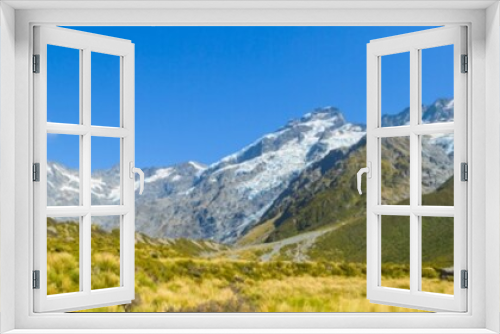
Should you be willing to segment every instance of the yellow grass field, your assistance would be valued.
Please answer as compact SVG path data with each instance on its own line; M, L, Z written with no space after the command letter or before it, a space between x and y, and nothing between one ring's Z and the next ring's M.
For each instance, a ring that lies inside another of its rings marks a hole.
M416 310L373 304L366 299L366 281L364 275L354 276L335 275L314 277L306 274L276 278L270 273L269 278L253 279L244 277L236 272L232 278L226 275L220 278L201 275L191 277L184 275L164 280L157 280L153 273L143 272L139 266L136 275L136 298L131 305L121 305L88 310L84 312L415 312ZM49 256L49 267L52 272L49 287L49 293L69 292L78 290L77 280L72 282L58 269L67 268L71 255L63 253ZM119 276L111 270L100 271L92 276L96 278L92 285L96 288L115 286L119 280ZM434 278L423 280L423 290L453 294L452 281L444 281ZM400 278L383 278L384 285L393 287L408 288L408 277ZM169 260L166 267L171 269L178 264L182 268L186 259ZM111 260L109 256L100 256L95 259L108 268ZM207 265L232 266L228 261L218 260L211 264L205 260ZM112 268L118 268L118 257L115 264Z
M413 310L370 303L366 297L366 265L362 263L338 263L325 261L297 262L282 260L262 261L254 254L243 259L233 259L224 252L216 252L217 256L203 256L205 250L221 250L210 243L204 246L184 240L171 241L163 243L141 236L136 243L135 268L136 298L131 304L92 309L83 312L417 312ZM52 224L48 240L48 295L79 291L78 243L69 239L78 240L74 235L78 225L70 224ZM108 232L93 227L91 284L93 289L116 287L120 285L119 235L116 231ZM382 285L405 289L409 289L408 266L389 264L383 267ZM453 281L440 280L435 269L427 267L422 285L424 291L453 294Z
M317 278L305 276L306 277L292 277L281 280L272 279L259 282L243 282L239 284L233 284L217 279L213 279L196 282L190 279L176 279L167 283L160 283L155 290L148 287L137 287L138 296L131 306L115 306L89 310L85 312L122 312L126 311L135 312L416 312L416 310L373 304L366 299L366 283L363 277L339 277Z

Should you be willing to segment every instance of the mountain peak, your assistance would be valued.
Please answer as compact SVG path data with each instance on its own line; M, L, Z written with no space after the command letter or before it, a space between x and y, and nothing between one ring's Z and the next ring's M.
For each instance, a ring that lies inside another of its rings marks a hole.
M229 165L240 164L257 158L261 158L273 156L275 152L283 152L286 150L291 150L290 154L297 159L296 164L300 160L302 165L307 156L306 152L313 148L317 152L317 144L320 144L322 155L324 150L331 149L339 145L348 145L342 138L339 142L334 139L336 130L349 125L340 110L334 107L329 106L327 107L317 108L301 117L291 120L283 127L274 132L266 134L253 143L247 146L240 151L226 157L210 166L209 169L223 168ZM304 157L300 158L299 152L305 153ZM357 126L354 132L359 132ZM354 140L358 140L356 133Z
M341 111L337 108L330 106L325 107L319 107L308 113L299 118L290 120L285 126L277 131L281 131L284 129L302 125L309 125L313 122L317 122L328 121L333 125L337 126L341 126L346 123L345 118Z
M323 107L317 108L313 111L304 115L304 116L300 119L304 121L315 120L322 120L334 118L339 118L345 121L344 115L342 113L339 109L331 106L326 106L328 107Z
M454 99L446 98L442 98L438 99L432 104L428 107L432 107L446 109L452 109L454 106Z
M193 161L188 161L187 163L193 167L198 170L204 170L208 167L206 165Z
M424 123L431 123L446 122L453 121L454 117L454 99L440 98L442 99L437 99L434 103L427 107L423 106L422 110L423 114L422 119Z

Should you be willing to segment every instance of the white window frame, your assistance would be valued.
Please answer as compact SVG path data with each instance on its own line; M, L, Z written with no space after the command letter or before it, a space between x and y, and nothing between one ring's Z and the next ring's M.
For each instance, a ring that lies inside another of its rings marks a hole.
M133 176L135 139L134 96L134 44L126 40L57 27L35 26L34 31L34 54L39 54L39 73L33 76L34 90L34 141L33 150L35 163L39 163L39 181L33 185L34 215L33 223L34 239L33 257L34 270L39 270L39 289L34 290L34 312L42 312L79 310L110 305L128 304L135 298L135 257L135 189ZM79 113L80 119L78 124L53 123L47 121L47 44L78 50L80 62L80 72L79 83L81 100ZM47 217L79 217L79 292L47 295ZM47 206L47 136L49 134L79 135L79 153L80 204L75 206ZM116 287L92 290L91 285L91 219L95 216L115 216L119 217L120 243L120 285ZM92 125L91 101L92 55L93 51L119 57L119 85L120 89L119 108L119 127L112 127ZM97 137L115 138L119 140L120 190L120 205L91 205L91 161L92 139Z
M247 328L253 328L252 333L306 332L327 333L372 333L380 332L387 333L450 333L489 333L499 331L500 271L499 225L500 179L498 168L500 163L499 108L500 75L499 67L500 22L497 1L435 1L431 2L397 1L398 9L391 9L395 2L375 1L366 2L346 1L321 2L300 0L292 2L285 1L224 3L215 1L178 3L174 1L161 3L122 1L83 1L73 6L86 9L58 8L72 6L68 2L28 2L4 1L1 5L1 72L0 157L1 165L0 182L1 330L5 331L15 329L15 333L35 333L39 329L51 329L50 333L76 333L76 329L88 329L87 333L121 332L142 333L149 329L167 333L200 333L204 332L221 333L249 332ZM468 143L470 158L469 208L468 213L470 242L468 246L470 275L468 292L469 308L467 313L401 314L349 313L327 314L48 314L33 314L33 292L31 288L32 202L32 184L30 180L32 149L32 76L30 70L33 26L38 24L77 25L256 25L416 25L430 26L460 24L467 25L469 33L469 62L468 131L471 135ZM194 329L190 331L174 330L179 328ZM141 10L127 8L143 6ZM24 7L15 10L11 6ZM107 6L114 10L102 10Z
M467 290L461 288L461 270L467 270L466 228L467 224L467 190L468 182L461 181L460 169L462 163L467 163L467 132L466 128L467 102L467 77L470 73L461 73L461 56L467 54L466 26L451 26L437 28L374 40L367 45L367 162L371 169L372 177L367 179L367 298L372 302L435 311L442 310L464 312L467 308ZM450 295L426 292L421 290L422 285L421 248L421 217L452 217L454 229L453 238L454 294ZM421 74L422 50L449 45L453 47L452 59L454 90L454 122L445 123L422 124L421 96L422 88ZM438 206L422 205L421 172L422 168L420 135L454 133L454 206ZM409 247L410 282L409 290L382 286L381 259L382 253L381 234L383 223L383 216L389 215L403 216L408 217L410 238ZM409 78L410 122L406 125L382 127L381 120L381 93L383 89L381 79L384 75L383 56L405 53L409 53L409 69ZM409 184L409 205L381 205L382 176L381 165L382 157L381 153L382 139L391 137L408 138L410 167Z

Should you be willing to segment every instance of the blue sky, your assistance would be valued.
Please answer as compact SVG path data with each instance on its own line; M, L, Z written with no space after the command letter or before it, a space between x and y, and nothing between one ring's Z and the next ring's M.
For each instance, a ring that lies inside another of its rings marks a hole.
M132 40L136 48L136 165L143 167L168 165L193 160L208 164L236 151L266 133L276 130L292 118L296 118L317 107L334 106L342 110L349 122L366 123L366 44L371 40L421 30L428 27L79 27L74 29ZM48 62L48 117L49 121L78 122L78 51L51 47ZM97 125L118 125L118 58L113 56L92 54L92 124ZM397 113L409 105L409 79L408 56L397 55L383 60L383 113ZM449 60L451 46L432 50L423 62L423 103L428 104L440 97L453 97L452 69ZM64 139L49 136L49 160L56 160L72 167L78 167L78 154L68 154L77 141ZM93 168L108 168L118 162L119 156L103 142L92 149Z

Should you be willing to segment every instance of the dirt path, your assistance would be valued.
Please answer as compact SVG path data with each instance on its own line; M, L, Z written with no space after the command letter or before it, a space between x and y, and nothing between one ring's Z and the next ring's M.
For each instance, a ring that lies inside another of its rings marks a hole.
M222 252L218 252L204 255L208 257L216 257L222 255L234 259L238 259L239 257L238 253L249 251L267 251L259 257L262 262L267 262L273 259L273 257L278 256L283 247L296 244L297 248L288 250L294 261L299 262L308 261L307 252L314 243L317 238L324 234L335 230L344 225L343 223L335 226L319 230L304 233L282 240L270 243L245 246Z

